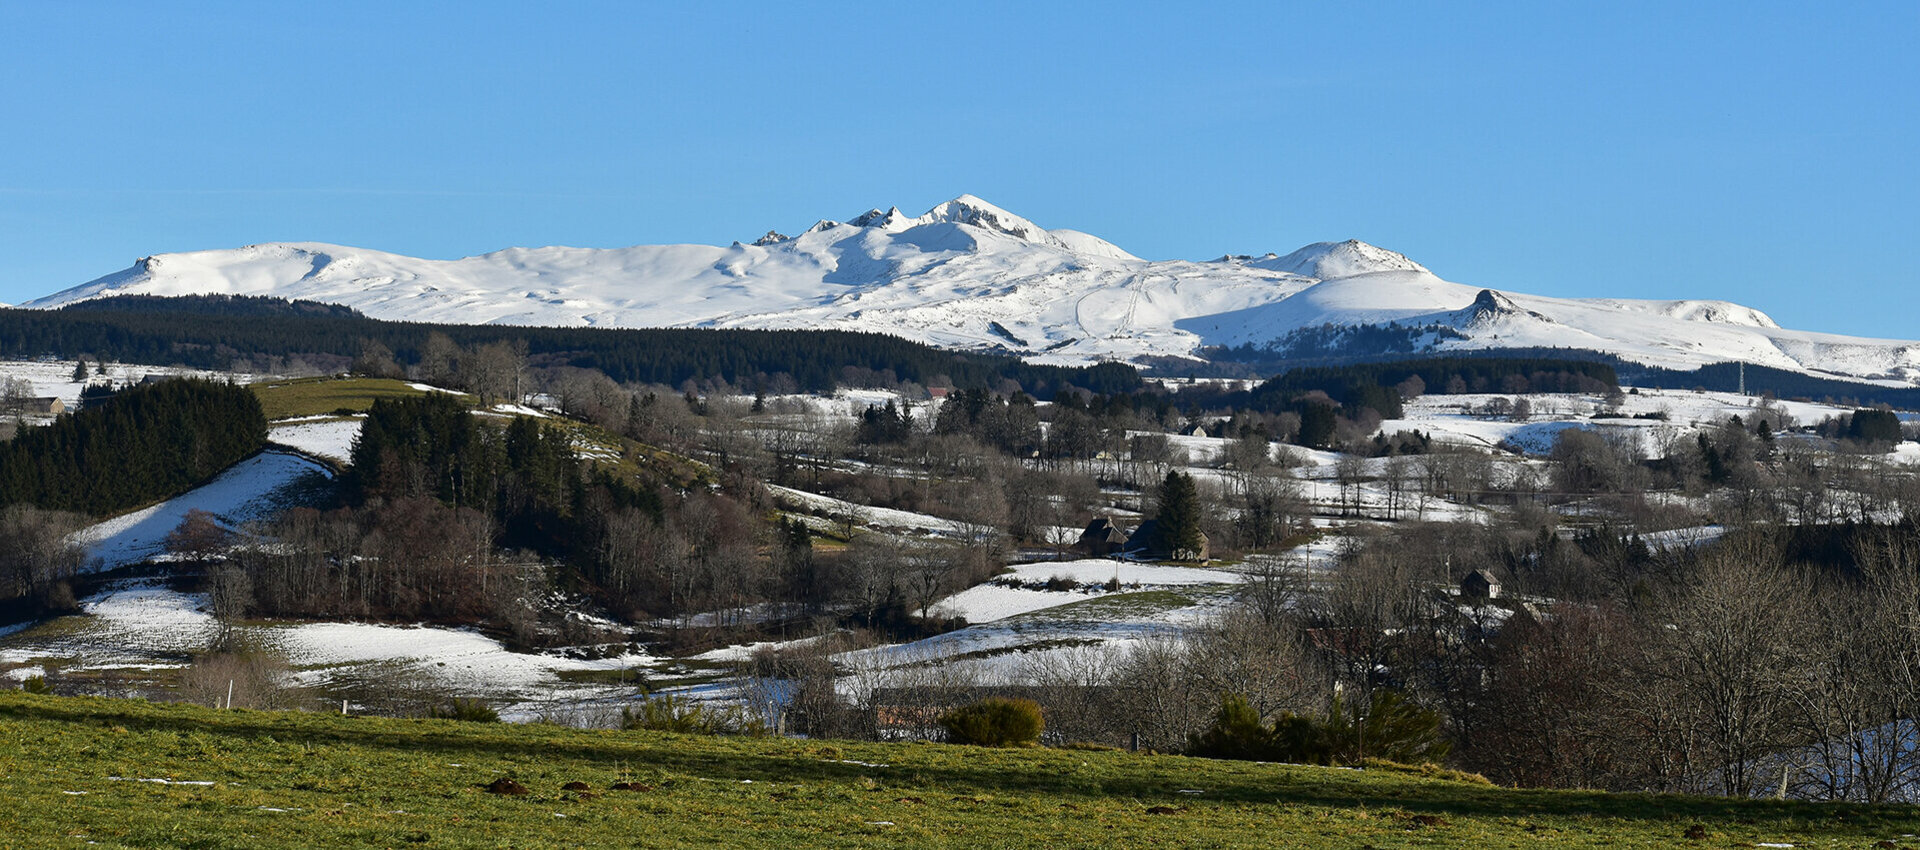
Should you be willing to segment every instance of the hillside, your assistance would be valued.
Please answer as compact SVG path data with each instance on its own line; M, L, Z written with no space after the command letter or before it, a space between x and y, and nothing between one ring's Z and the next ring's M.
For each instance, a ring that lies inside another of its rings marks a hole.
M281 243L144 257L131 267L22 305L46 309L110 296L251 295L343 304L376 318L398 321L574 327L818 328L886 333L941 347L1006 351L1061 364L1192 356L1209 345L1286 349L1304 334L1339 327L1399 325L1427 329L1423 348L1453 350L1547 346L1593 350L1664 368L1689 369L1710 363L1740 361L1798 372L1912 384L1920 375L1920 345L1783 329L1759 310L1722 301L1552 298L1489 290L1443 279L1412 259L1356 240L1314 243L1285 255L1230 255L1211 261L1146 261L1085 232L1045 228L968 194L914 217L875 209L845 222L822 220L793 238L772 232L748 245L639 245L614 249L514 248L457 260L433 260L323 243Z
M696 846L720 842L737 847L1273 846L1277 840L1296 847L1673 846L1697 826L1701 846L1865 845L1905 837L1916 825L1910 809L1576 792L1520 791L1380 769L1358 771L1088 751L979 749L942 745L697 737L648 732L579 731L560 727L353 718L316 714L210 710L189 706L0 692L0 793L8 802L8 839L44 846L59 840L158 847L209 846ZM489 794L484 787L505 776L525 787L525 796Z

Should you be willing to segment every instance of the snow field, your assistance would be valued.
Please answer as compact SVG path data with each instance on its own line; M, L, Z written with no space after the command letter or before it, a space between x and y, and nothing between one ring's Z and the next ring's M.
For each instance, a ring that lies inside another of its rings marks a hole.
M1083 585L1099 585L1117 578L1125 590L1237 583L1241 577L1236 573L1200 568L1152 565L1105 559L1084 559L1071 561L1043 562L1013 565L1009 572L996 577L995 582L1011 580L1022 583L1044 582L1053 577L1063 577ZM970 623L983 623L1083 600L1098 595L1081 590L1051 591L1011 587L991 582L966 589L935 604L933 612L965 617Z
M209 511L230 529L250 521L267 517L289 506L301 488L316 478L332 478L332 472L318 463L292 454L267 451L234 465L204 486L157 505L104 521L77 532L74 538L87 549L88 569L111 569L141 562L163 554L165 537L179 526L190 510Z
M276 421L270 425L268 439L313 455L344 463L350 462L352 446L359 434L363 417L348 418L321 416Z
M82 602L83 615L39 624L28 624L0 637L0 664L34 663L44 659L61 659L63 669L153 669L179 666L180 655L205 650L219 631L212 617L204 612L205 597L172 590L151 581L119 582Z
M88 384L72 382L76 361L0 360L0 381L10 377L25 379L33 385L33 397L59 397L70 410L76 408L82 391ZM151 375L194 377L225 381L231 380L244 385L262 377L244 373L214 372L168 366L108 363L106 376L97 376L98 363L89 361L87 382L103 382L110 379L116 387L138 382Z
M290 663L304 669L297 677L305 684L323 684L340 673L368 666L395 665L414 674L431 679L460 695L483 695L493 698L526 698L561 690L599 691L598 687L581 689L563 685L555 674L561 671L618 670L650 662L644 655L588 661L549 654L528 654L509 651L498 641L470 630L420 626L398 626L355 623L315 623L263 628L256 634L285 653Z
M861 505L784 486L768 484L767 488L777 499L795 506L801 510L829 517L844 516L850 511L856 514L864 527L954 536L962 536L967 532L964 524L922 513Z

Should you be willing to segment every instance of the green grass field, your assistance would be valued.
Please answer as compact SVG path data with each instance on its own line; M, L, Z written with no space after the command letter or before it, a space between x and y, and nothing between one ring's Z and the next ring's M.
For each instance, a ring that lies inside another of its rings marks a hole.
M318 377L249 385L259 399L269 421L293 417L329 414L342 409L365 412L377 398L424 395L423 391L414 388L405 382L391 379Z
M1073 750L989 750L941 745L712 738L528 726L234 711L117 700L45 697L0 691L0 846L316 847L321 846L568 847L1327 847L1725 847L1788 843L1801 847L1869 847L1884 839L1915 847L1920 818L1912 808L1798 804L1663 796L1509 790L1386 770L1356 771ZM526 796L494 795L483 788L505 776L525 786ZM1705 831L1698 841L1682 837L1695 825ZM635 783L641 790L609 790L614 783Z

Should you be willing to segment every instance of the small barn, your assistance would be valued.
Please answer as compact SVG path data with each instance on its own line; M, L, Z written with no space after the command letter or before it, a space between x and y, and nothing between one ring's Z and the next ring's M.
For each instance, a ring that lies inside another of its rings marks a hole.
M1484 570L1476 569L1463 578L1460 584L1460 596L1465 599L1490 600L1499 598L1502 587L1499 580Z
M7 407L17 412L27 414L57 415L65 412L66 408L64 401L56 397L35 397L33 398L21 398L8 403Z
M1112 555L1123 551L1128 540L1127 535L1118 528L1110 518L1102 517L1090 522L1074 547L1077 552L1094 557L1103 557Z

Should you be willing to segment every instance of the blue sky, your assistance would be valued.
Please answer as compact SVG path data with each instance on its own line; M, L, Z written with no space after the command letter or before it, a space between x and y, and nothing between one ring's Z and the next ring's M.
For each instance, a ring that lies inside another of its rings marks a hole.
M144 254L310 239L447 259L517 245L722 244L895 204L911 214L969 192L1048 226L1090 231L1150 259L1289 250L1312 241L1357 238L1404 252L1452 281L1551 295L1730 299L1766 310L1787 327L1920 339L1920 165L1920 3L1845 4L1671 3L826 4L464 3L274 4L0 3L0 301L19 302L120 269Z

